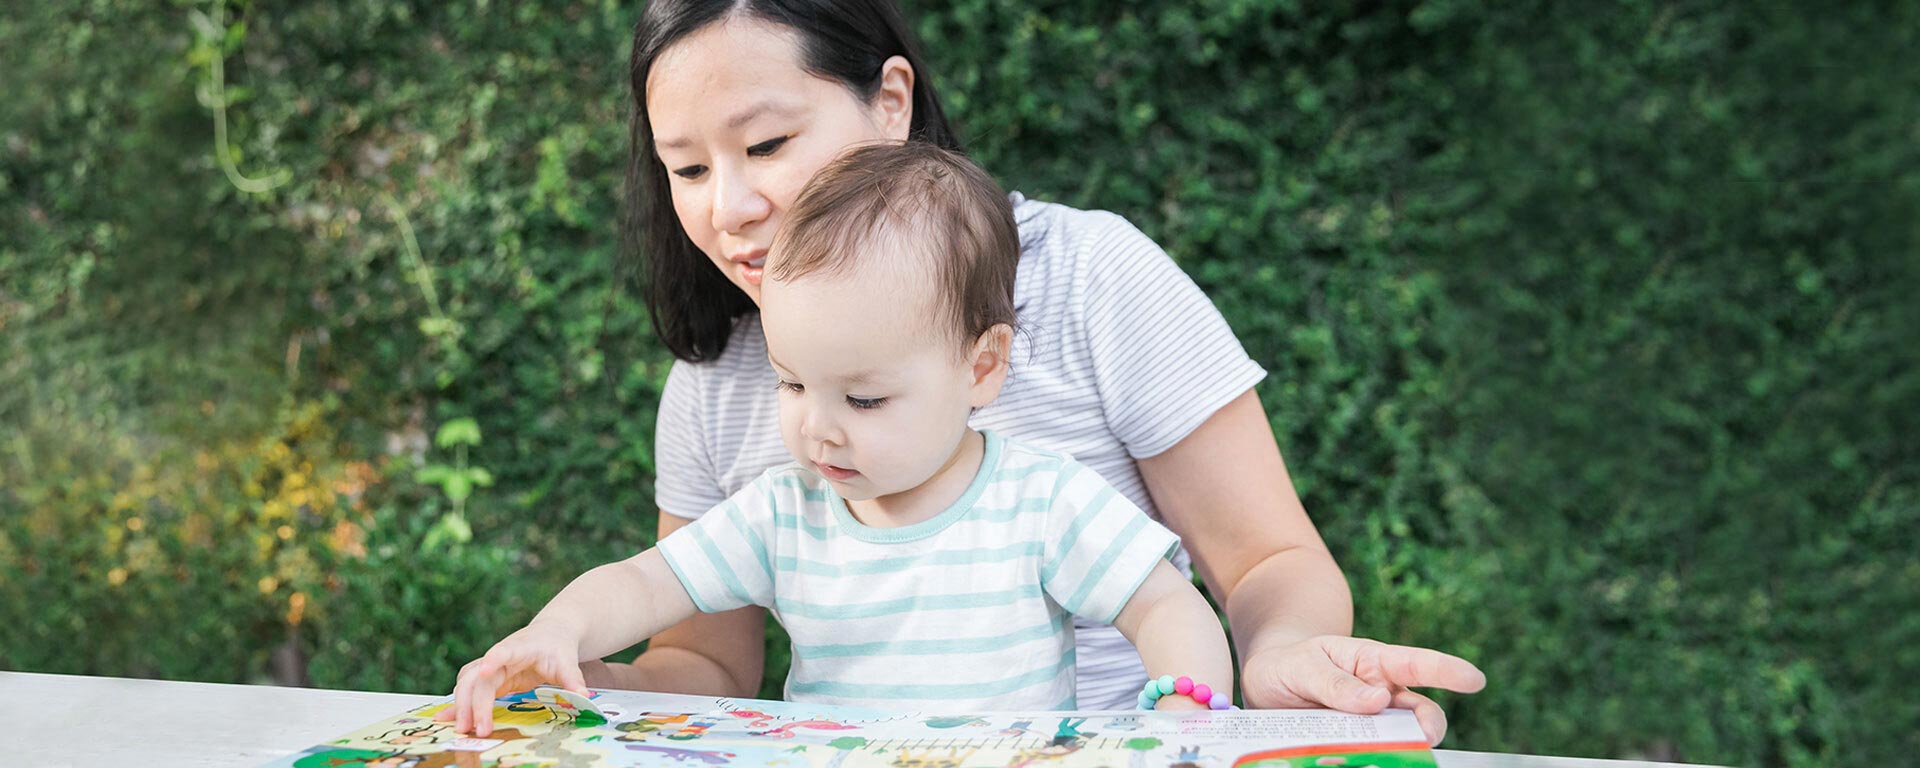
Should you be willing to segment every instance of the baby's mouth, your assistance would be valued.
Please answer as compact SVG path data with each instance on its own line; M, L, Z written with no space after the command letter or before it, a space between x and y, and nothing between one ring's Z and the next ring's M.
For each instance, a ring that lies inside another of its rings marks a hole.
M827 479L834 481L843 481L858 475L858 471L820 462L813 462L817 472Z

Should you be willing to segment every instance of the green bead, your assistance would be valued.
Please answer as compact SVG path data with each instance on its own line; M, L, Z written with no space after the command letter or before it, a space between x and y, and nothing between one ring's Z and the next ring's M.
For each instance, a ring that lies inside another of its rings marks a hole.
M1170 675L1163 675L1155 682L1160 695L1168 695L1173 693L1175 689L1175 678Z

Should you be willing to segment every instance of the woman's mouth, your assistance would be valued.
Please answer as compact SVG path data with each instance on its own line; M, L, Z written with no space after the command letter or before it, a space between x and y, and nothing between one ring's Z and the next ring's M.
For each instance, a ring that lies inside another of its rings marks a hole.
M767 255L766 250L762 249L730 258L738 265L743 281L752 286L758 286L762 283Z

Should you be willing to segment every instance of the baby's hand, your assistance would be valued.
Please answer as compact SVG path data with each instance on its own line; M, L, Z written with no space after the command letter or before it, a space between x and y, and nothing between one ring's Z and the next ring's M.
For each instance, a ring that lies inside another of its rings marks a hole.
M454 693L455 703L435 715L437 721L456 720L455 730L483 738L493 731L492 711L495 698L502 693L528 689L540 683L550 682L583 695L589 695L578 661L578 634L550 623L536 621L495 644L484 656L465 665L459 673Z

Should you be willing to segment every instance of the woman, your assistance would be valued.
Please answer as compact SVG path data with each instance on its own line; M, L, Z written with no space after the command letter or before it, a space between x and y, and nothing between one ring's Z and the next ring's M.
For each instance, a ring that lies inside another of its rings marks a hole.
M1412 708L1435 744L1445 733L1444 713L1410 685L1474 692L1485 680L1472 664L1444 653L1350 638L1352 605L1345 581L1297 499L1254 385L1264 376L1205 297L1159 248L1119 217L1028 200L1013 196L1023 242L1016 297L1023 327L1012 376L999 402L977 413L973 423L1074 455L1180 534L1195 567L1226 610L1241 661L1243 699L1255 707L1328 707L1367 714L1389 706ZM657 331L678 358L660 405L656 448L662 538L785 457L776 426L774 386L755 309L766 250L785 211L816 170L849 146L868 141L914 139L960 150L903 19L887 0L654 0L636 27L631 74L635 110L627 187L638 208L628 225L649 278L646 293ZM589 684L734 696L752 696L762 675L764 612L753 609L698 617L658 637L632 664L584 664ZM1144 677L1136 655L1110 627L1079 627L1079 706L1127 709Z

